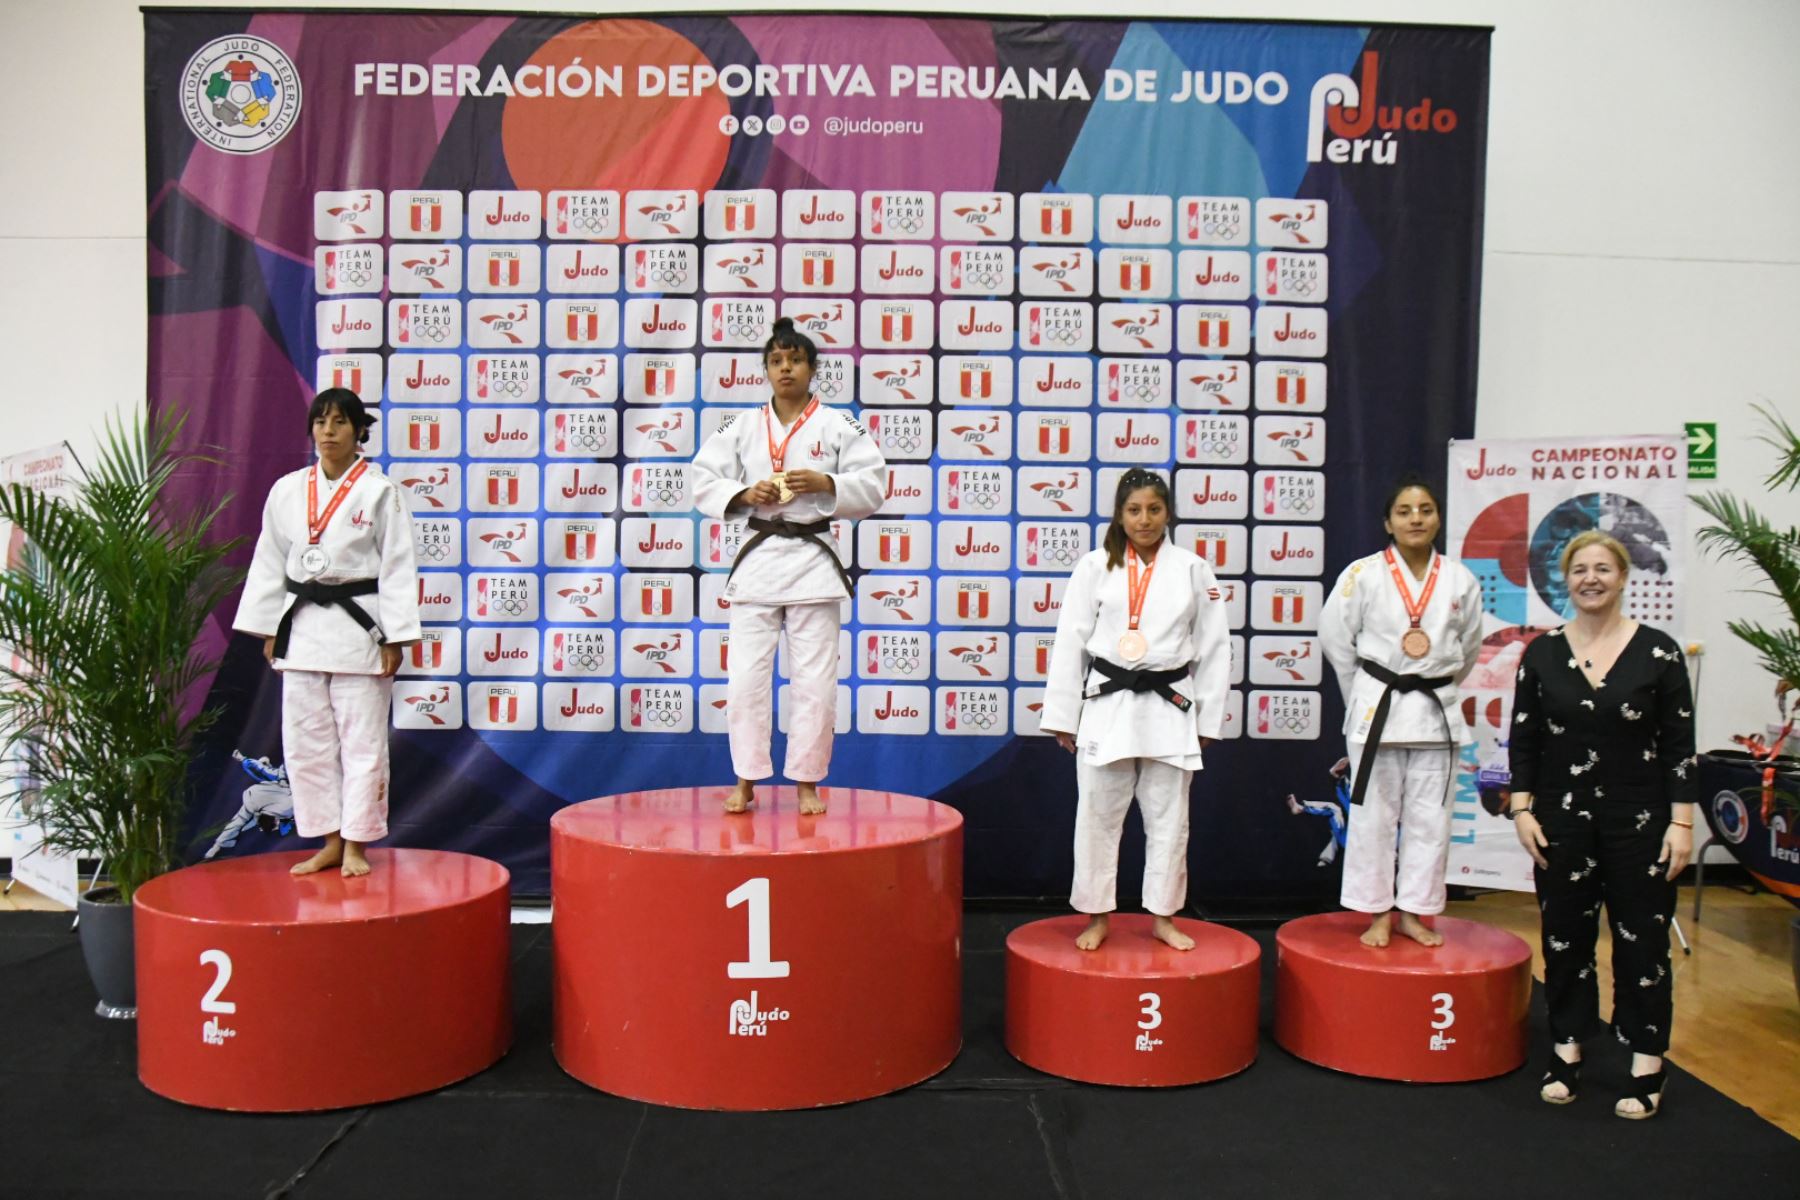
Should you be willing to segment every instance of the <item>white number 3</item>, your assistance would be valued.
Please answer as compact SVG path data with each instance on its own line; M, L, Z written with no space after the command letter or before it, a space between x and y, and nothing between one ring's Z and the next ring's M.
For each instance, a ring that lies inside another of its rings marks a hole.
M1434 1006L1433 1015L1438 1019L1431 1021L1431 1028L1441 1030L1450 1028L1455 1022L1455 1015L1453 1011L1453 997L1451 993L1445 992L1435 993L1431 998Z
M1160 994L1153 992L1146 992L1137 997L1143 1006L1141 1011L1143 1018L1137 1022L1138 1027L1145 1030L1152 1030L1160 1026L1163 1018L1160 1012Z

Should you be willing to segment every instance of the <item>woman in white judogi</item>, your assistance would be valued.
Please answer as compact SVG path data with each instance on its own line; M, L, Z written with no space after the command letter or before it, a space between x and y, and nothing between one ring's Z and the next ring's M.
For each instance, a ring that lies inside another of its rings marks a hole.
M318 394L308 414L318 463L281 477L270 490L261 529L233 628L263 638L265 656L283 676L283 750L300 836L326 838L324 848L292 869L297 876L339 865L345 877L369 872L363 846L387 834L390 693L403 648L421 637L412 520L396 486L358 451L374 422L355 392L334 387Z
M815 344L785 318L776 322L762 356L773 396L768 404L730 418L706 442L692 464L696 508L715 519L747 519L750 531L736 558L723 596L730 606L727 688L727 731L737 783L724 808L742 813L754 799L754 782L771 776L772 679L780 632L786 625L791 672L789 730L784 774L797 784L801 813L824 812L817 788L829 768L835 724L840 603L851 594L849 580L832 545L831 519L858 519L874 513L884 501L886 463L871 435L848 412L823 406L809 391L818 358Z
M1443 938L1417 918L1443 912L1451 818L1449 787L1456 747L1472 740L1460 713L1457 685L1476 665L1482 638L1482 592L1472 571L1434 551L1442 514L1434 493L1423 481L1410 476L1391 493L1383 526L1394 540L1385 550L1352 563L1338 579L1324 606L1319 637L1339 680L1346 707L1345 731L1353 780L1340 900L1346 908L1374 915L1361 941L1376 948L1389 944L1395 909L1399 910L1399 932L1430 948ZM1396 886L1396 825L1399 829L1398 881Z
M1147 835L1142 900L1154 918L1153 935L1179 950L1195 944L1171 919L1186 901L1189 791L1193 773L1202 767L1202 749L1220 734L1229 680L1228 618L1218 583L1208 563L1165 537L1170 511L1168 484L1155 472L1133 469L1121 479L1104 546L1078 561L1065 594L1049 671L1040 728L1077 756L1078 796L1072 907L1091 916L1076 944L1091 951L1104 941L1115 898L1119 836L1135 794Z

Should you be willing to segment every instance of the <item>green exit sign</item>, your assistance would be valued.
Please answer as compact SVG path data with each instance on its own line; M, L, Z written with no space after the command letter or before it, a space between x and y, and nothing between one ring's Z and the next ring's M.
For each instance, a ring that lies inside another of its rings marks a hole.
M1712 480L1717 478L1717 426L1715 422L1692 422L1684 424L1688 449L1688 479Z

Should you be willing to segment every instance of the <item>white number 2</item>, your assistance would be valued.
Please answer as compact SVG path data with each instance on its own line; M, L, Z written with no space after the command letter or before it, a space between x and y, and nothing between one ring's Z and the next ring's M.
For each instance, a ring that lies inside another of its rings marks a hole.
M1153 992L1147 992L1139 995L1138 999L1143 1004L1142 1011L1143 1018L1137 1022L1138 1027L1145 1030L1152 1030L1160 1026L1163 1020L1160 1010L1160 994Z
M771 961L771 946L770 881L765 877L756 877L747 880L725 896L728 909L748 903L748 961L728 962L728 977L734 979L764 979L787 978L791 972L788 961Z
M1447 992L1432 994L1431 1000L1434 1006L1433 1013L1436 1018L1430 1024L1431 1028L1441 1030L1450 1028L1455 1022L1455 1015L1453 1011L1453 995Z
M214 966L216 974L214 982L200 1001L201 1012L225 1014L235 1013L237 1005L232 1001L218 999L231 979L233 970L231 958L224 950L210 949L199 954L199 964Z

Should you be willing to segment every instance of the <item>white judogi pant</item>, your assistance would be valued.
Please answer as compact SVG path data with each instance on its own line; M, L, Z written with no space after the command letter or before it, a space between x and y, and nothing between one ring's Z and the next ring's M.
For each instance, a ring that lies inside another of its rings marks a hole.
M1129 758L1096 765L1077 754L1078 803L1076 817L1074 871L1071 904L1077 911L1092 914L1110 913L1116 908L1116 881L1121 830L1134 795L1139 804L1146 835L1143 903L1150 913L1171 917L1185 905L1187 887L1188 797L1193 772L1149 758Z
M393 679L375 675L283 670L283 749L299 835L311 838L339 832L344 839L366 844L387 836L389 769L389 718Z
M839 627L839 600L781 605L764 605L733 601L729 618L730 648L727 684L727 730L734 771L739 778L758 781L774 774L770 750L774 700L773 677L781 631L785 620L790 670L788 740L783 775L791 781L817 783L829 770L836 713Z
M1451 810L1446 789L1451 762L1449 745L1383 744L1374 761L1363 804L1350 806L1340 901L1346 909L1379 914L1395 908L1414 914L1441 914L1446 904L1445 876L1451 824ZM1352 773L1360 771L1367 745L1353 742L1348 745ZM1399 831L1397 879L1396 883L1396 826Z

